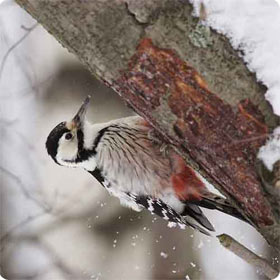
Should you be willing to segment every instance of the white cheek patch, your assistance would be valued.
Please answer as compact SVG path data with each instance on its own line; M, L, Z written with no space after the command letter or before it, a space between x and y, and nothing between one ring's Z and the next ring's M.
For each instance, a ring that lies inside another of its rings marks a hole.
M78 150L78 146L77 139L70 140L70 141L65 139L64 136L59 140L59 143L56 157L58 161L59 162L68 161L72 161L76 159L77 158Z
M81 161L77 161L78 155L78 141L76 137L71 140L66 140L63 135L59 141L59 144L56 157L58 163L64 166L73 167L81 167L87 170L88 171L93 171L96 167L96 161L94 156L91 157L87 159Z

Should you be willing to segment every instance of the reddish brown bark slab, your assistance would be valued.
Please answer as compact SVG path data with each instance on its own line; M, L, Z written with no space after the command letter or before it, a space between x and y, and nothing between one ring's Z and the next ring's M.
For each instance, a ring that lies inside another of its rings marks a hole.
M241 101L237 108L233 108L207 89L207 85L199 74L189 65L180 59L174 51L157 48L150 39L143 39L140 44L135 55L131 58L128 68L122 74L114 86L121 94L134 108L140 114L150 121L155 127L163 130L168 140L176 141L189 155L221 188L244 212L249 219L259 227L273 224L273 217L271 207L264 197L258 176L255 169L256 155L258 149L265 141L267 130L261 113L248 99ZM170 123L173 123L173 130L170 130Z

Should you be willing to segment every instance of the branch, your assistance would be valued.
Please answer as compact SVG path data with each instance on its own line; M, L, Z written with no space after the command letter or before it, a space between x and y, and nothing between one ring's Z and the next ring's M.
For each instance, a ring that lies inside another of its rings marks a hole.
M152 124L165 140L172 144L188 163L224 194L238 210L252 222L270 244L280 249L280 237L279 213L275 207L273 194L261 182L255 166L257 150L265 141L270 129L274 128L278 122L264 96L266 88L257 83L255 76L249 72L239 55L231 46L228 39L212 30L204 28L198 19L192 16L192 6L185 0L95 0L93 5L91 1L15 0L64 45L68 50L76 55L92 73L109 86L117 91L135 110Z
M228 235L226 234L222 234L217 236L220 242L224 247L232 252L236 255L241 258L248 263L253 265L259 268L261 272L265 275L270 279L272 279L276 278L279 274L279 272L275 269L264 259L258 256L254 253L242 245L234 239Z

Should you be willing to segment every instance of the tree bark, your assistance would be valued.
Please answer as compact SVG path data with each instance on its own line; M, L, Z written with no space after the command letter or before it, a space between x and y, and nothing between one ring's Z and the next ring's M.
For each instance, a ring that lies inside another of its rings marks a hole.
M201 25L198 19L192 16L192 7L187 0L101 0L89 1L79 0L73 1L51 0L15 0L53 35L63 46L76 55L89 70L102 81L117 91L135 111L147 119L164 138L185 158L187 162L218 189L229 198L232 202L266 239L275 248L280 248L279 195L262 181L256 169L258 148L264 143L268 132L277 125L278 119L273 113L270 106L264 99L265 87L257 83L255 75L249 72L239 55L231 46L227 38Z

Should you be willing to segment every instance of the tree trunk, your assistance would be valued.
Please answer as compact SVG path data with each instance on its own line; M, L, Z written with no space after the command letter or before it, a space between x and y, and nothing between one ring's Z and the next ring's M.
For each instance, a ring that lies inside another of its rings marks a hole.
M148 120L163 137L185 158L188 163L230 199L272 246L280 248L279 201L279 186L269 187L262 181L256 168L257 161L256 156L258 149L265 141L268 132L277 125L278 120L264 98L266 88L257 83L254 74L250 73L236 51L231 46L227 38L201 25L198 19L192 16L192 7L186 0L97 0L93 1L29 0L15 0L24 8L71 52L75 54L93 74L120 94L134 110Z

